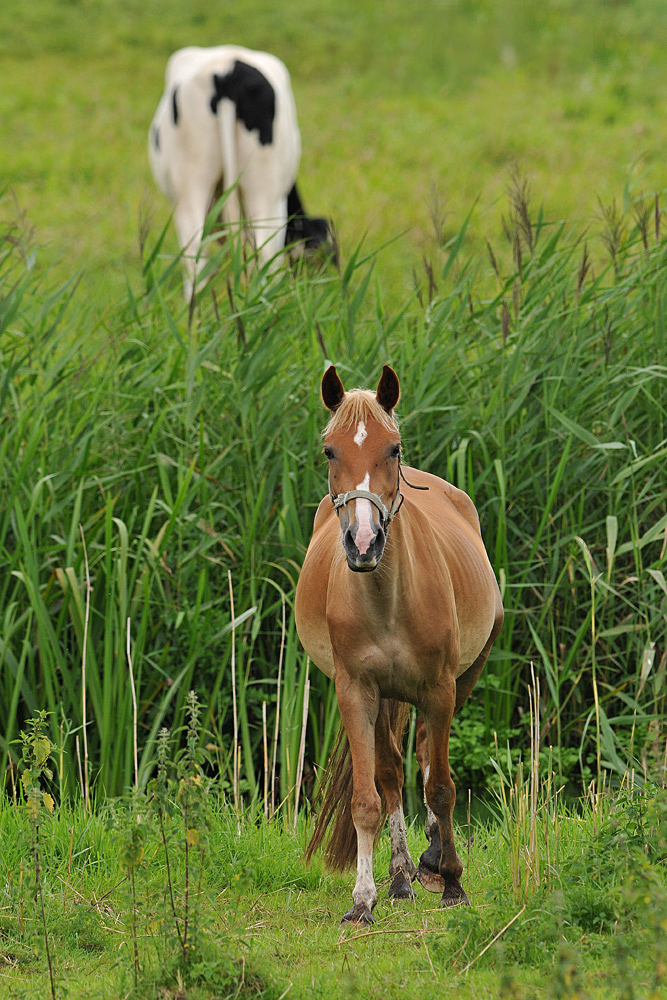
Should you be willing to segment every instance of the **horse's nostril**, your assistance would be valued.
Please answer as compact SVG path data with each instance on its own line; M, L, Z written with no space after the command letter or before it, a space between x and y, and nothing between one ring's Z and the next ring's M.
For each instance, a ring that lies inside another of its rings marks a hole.
M379 557L384 548L385 542L385 532L382 526L379 526L372 538L360 541L358 535L349 527L343 534L343 544L345 549L352 558L358 558L371 560Z

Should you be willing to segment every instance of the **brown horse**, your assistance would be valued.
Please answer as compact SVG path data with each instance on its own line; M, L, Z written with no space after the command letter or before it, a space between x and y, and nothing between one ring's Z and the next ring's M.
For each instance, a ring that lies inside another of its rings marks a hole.
M399 381L393 370L385 365L375 394L361 389L346 393L333 365L322 379L322 399L332 415L324 433L324 452L329 464L330 495L320 502L296 594L295 612L298 635L309 656L334 681L344 731L335 762L331 766L320 815L307 854L317 850L333 820L327 851L329 865L342 870L358 858L352 908L342 921L370 922L377 896L372 867L373 846L386 809L391 836L390 897L410 898L415 876L431 891L442 891L442 906L469 902L461 884L462 864L454 845L452 814L456 796L448 759L450 725L455 711L463 704L477 680L504 619L500 593L481 538L477 513L468 495L434 475L401 466L401 440L392 413L399 399ZM410 703L422 713L417 728L417 754L424 778L429 845L416 868L408 850L402 804L403 769L400 746ZM402 482L413 488L402 493Z

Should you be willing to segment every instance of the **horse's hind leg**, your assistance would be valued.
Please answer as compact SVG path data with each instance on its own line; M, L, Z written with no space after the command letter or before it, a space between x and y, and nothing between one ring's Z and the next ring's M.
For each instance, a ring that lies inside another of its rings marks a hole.
M337 668L335 680L337 697L342 721L347 734L352 761L353 777L353 789L351 805L352 816L357 836L357 877L353 893L353 908L342 917L343 922L371 923L373 919L372 911L377 901L377 893L373 876L373 850L376 832L381 818L381 801L375 785L375 728L380 700L377 691L353 681L341 668Z
M416 873L416 867L411 857L407 843L406 827L402 804L403 772L402 754L390 725L390 713L388 700L382 699L375 729L375 757L376 777L383 792L388 812L391 846L391 856L389 868L389 874L392 881L388 896L395 899L405 899L414 898L414 892L411 885Z
M469 902L461 884L463 866L454 845L453 816L456 794L449 767L449 735L456 699L455 683L453 679L440 689L438 700L430 706L425 714L429 761L429 773L425 788L428 805L436 816L440 835L441 851L439 862L439 873L444 883L441 905L446 906Z
M433 892L443 892L444 884L439 874L439 865L441 853L441 844L438 820L428 804L426 797L426 787L430 773L425 721L420 715L416 729L416 751L423 777L425 793L424 798L427 809L427 818L425 830L429 845L420 858L417 878L425 888ZM502 626L502 608L496 619L492 632L483 650L467 670L456 679L456 696L454 712L458 712L472 691L481 674L493 643Z
M428 748L426 733L426 725L422 715L417 721L416 732L416 754L422 773L424 788L424 800L427 811L425 831L429 843L427 849L421 854L417 875L419 882L430 892L442 893L444 888L444 882L439 873L441 850L440 832L437 818L428 803L426 795L426 787L430 772Z

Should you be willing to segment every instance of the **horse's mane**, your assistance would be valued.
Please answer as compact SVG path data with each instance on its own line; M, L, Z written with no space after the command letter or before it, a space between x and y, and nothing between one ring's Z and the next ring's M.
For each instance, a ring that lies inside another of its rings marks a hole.
M370 390L360 389L354 389L345 393L340 404L332 414L322 434L323 438L332 432L348 430L362 420L366 422L373 419L386 429L392 431L398 431L398 425L395 418L385 410L377 400L375 393Z

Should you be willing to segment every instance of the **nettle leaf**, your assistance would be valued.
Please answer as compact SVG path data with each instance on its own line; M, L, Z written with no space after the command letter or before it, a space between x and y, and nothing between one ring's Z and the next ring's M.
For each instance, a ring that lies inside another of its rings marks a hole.
M51 742L47 737L39 736L34 739L32 745L33 753L35 761L40 767L44 766L50 757L52 746Z

